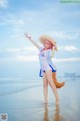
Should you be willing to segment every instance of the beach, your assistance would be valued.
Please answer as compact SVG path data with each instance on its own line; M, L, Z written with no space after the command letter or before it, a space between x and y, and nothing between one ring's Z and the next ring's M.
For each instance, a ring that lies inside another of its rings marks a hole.
M58 89L58 91L60 98L60 102L59 106L56 106L55 104L55 100L54 95L50 87L49 86L48 100L48 104L44 104L43 91L43 85L42 80L27 80L15 81L17 80L11 81L0 81L0 114L6 113L8 116L8 121L79 121L80 117L80 94L79 90L80 82L80 78L78 78L76 77L75 79L71 77L72 78L66 78L65 81L65 86L60 89Z
M0 0L0 121L80 121L80 0ZM52 65L53 68L52 71L56 71L56 75L59 82L65 81L65 86L57 90L59 95L60 100L60 104L58 105L55 104L55 98L53 93L50 87L48 87L48 103L46 104L44 103L43 86L43 82L40 76L40 70L44 70L46 72L52 68L47 68L47 64ZM50 38L46 38L41 40L41 36L50 36ZM26 32L27 37L24 36ZM50 41L51 43L47 42Z

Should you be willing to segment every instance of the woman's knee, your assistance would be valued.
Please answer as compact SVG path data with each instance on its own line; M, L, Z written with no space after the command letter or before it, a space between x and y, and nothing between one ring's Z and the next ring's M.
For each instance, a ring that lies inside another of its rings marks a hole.
M44 88L47 88L48 84L48 83L45 73L43 76L43 84Z

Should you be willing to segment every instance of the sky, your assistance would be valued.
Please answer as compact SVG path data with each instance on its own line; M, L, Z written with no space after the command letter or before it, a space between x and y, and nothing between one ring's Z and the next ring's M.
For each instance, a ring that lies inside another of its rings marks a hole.
M49 35L53 37L56 40L58 48L58 52L56 52L53 61L59 65L61 65L60 66L64 64L65 66L65 70L69 68L67 66L66 68L66 64L74 64L74 69L75 71L75 66L77 70L79 73L78 63L80 66L80 3L74 3L74 0L73 1L72 3L65 3L65 0L62 4L61 0L0 0L0 77L9 77L12 73L12 76L22 77L21 73L24 73L22 75L27 75L25 74L31 72L31 68L34 71L36 67L36 63L38 62L38 50L30 43L28 39L25 38L24 33L27 32L36 42L42 46L40 42L39 41L39 37L42 35ZM39 66L37 63L37 67L39 68ZM75 63L76 65L77 63L77 68L76 66Z

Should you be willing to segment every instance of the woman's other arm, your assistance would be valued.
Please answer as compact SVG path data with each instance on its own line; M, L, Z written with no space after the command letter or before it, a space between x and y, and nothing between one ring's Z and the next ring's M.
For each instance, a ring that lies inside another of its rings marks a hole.
M32 36L30 36L26 33L24 34L26 38L28 38L39 50L40 48L40 46L30 37Z

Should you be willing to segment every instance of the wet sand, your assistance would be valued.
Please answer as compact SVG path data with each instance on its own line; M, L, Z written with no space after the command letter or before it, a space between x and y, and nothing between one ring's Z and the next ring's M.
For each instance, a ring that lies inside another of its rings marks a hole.
M79 90L80 82L80 78L76 78L74 81L71 77L71 79L66 79L66 83L64 87L60 89L58 89L58 91L60 98L60 105L58 106L55 105L55 99L52 91L49 86L48 103L49 104L44 104L43 97L43 93L42 82L41 80L35 81L31 82L33 81L11 82L0 82L0 114L3 113L7 113L8 115L8 121L79 121L80 117L80 94Z

